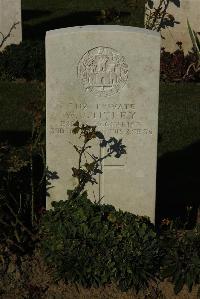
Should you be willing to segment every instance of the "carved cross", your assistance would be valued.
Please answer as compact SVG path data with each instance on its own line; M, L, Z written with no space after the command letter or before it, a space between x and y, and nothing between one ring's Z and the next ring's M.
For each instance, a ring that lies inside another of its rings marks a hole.
M111 157L106 159L102 162L102 170L103 174L99 174L98 182L99 190L99 202L104 196L104 180L106 179L105 176L104 170L105 168L110 170L111 172L114 169L118 168L121 169L125 167L125 163L123 163L123 158L115 158ZM100 147L99 153L100 157L102 157L106 154L103 153L104 151L105 150Z

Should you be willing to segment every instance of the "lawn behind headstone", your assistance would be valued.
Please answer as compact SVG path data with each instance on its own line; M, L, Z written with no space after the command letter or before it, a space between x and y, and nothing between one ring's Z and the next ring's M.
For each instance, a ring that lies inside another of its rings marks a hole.
M32 123L31 117L27 112L26 106L32 102L36 102L39 97L41 97L41 91L40 87L38 83L32 83L26 84L28 83L8 82L0 82L0 91L1 89L0 100L1 106L0 113L0 117L1 121L0 126L0 131L14 131L18 132L23 131L31 131Z
M144 27L144 0L140 0L139 4L135 10L131 9L126 0L109 0L111 1L101 0L94 1L90 0L86 1L73 0L69 1L61 0L57 1L51 0L36 1L30 0L22 0L23 37L23 39L39 39L44 40L45 33L46 31L55 29L76 26L88 25L105 24L114 24L127 25L139 27Z
M199 116L200 110L200 85L191 83L185 84L168 84L160 83L159 122L159 135L158 152L158 156L171 151L179 150L194 143L200 139L200 120Z

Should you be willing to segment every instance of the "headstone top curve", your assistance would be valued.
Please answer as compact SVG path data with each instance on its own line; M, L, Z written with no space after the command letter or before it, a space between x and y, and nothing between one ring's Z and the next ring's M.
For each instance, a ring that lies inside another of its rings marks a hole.
M46 32L46 37L63 34L75 33L80 32L93 32L97 31L114 32L119 32L138 33L145 34L151 36L159 37L160 39L160 34L157 32L143 28L135 27L131 26L111 25L87 25L83 26L79 26L69 27L52 30Z

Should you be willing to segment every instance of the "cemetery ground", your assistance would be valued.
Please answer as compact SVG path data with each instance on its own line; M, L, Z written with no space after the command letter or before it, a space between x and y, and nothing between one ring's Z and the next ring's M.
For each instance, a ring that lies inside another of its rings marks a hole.
M45 104L45 83L33 80L18 79L14 81L0 81L0 162L1 180L0 187L7 182L11 185L9 199L16 211L6 209L11 218L0 218L1 226L0 230L8 232L10 239L6 240L3 235L0 244L0 299L44 298L48 299L81 298L120 298L125 299L138 298L197 299L198 285L193 287L190 293L186 284L176 296L174 292L174 284L171 277L157 284L151 280L149 288L144 292L135 293L131 290L122 293L114 283L98 288L85 288L78 284L71 283L65 284L62 278L55 283L54 268L45 263L38 245L38 239L34 240L37 230L32 229L32 221L40 227L45 205L44 192L44 180L39 191L35 192L35 206L26 205L26 200L30 201L31 193L37 186L43 175L43 165L41 155L42 147L39 140L34 149L32 145L35 140L34 132L38 135L37 125L44 116ZM159 234L160 230L172 232L179 238L183 240L182 248L178 248L181 262L178 259L176 266L182 271L185 266L196 261L191 260L192 254L198 255L199 245L199 232L193 229L196 223L197 209L199 204L200 126L200 83L180 83L160 82L158 150L157 177L156 230ZM24 36L28 38L31 32L32 39L43 39L46 29L78 25L83 25L88 17L91 23L98 22L99 11L108 5L108 1L86 1L22 0L24 25L23 30ZM121 1L109 1L110 7L123 7L124 15L126 19L127 6ZM23 212L15 203L16 199L23 202ZM141 16L131 24L136 26L141 23ZM168 250L176 255L176 249L171 250L173 244L169 243ZM9 176L5 176L5 166L10 168ZM115 220L110 220L110 231L115 225ZM185 242L184 233L192 233ZM191 285L192 276L188 276L187 284ZM174 234L168 236L175 244ZM30 167L34 173L34 182L30 173ZM2 201L4 195L0 189L0 197ZM181 275L176 279L182 284ZM80 24L76 24L77 12ZM147 262L152 263L150 250L150 256ZM9 230L6 222L13 226ZM146 234L152 229L147 226ZM25 230L31 228L31 235ZM118 20L114 12L114 22ZM35 209L33 218L31 208ZM14 214L17 210L19 218ZM19 247L24 247L25 252ZM185 259L186 263L180 263ZM129 17L127 23L131 21ZM143 232L138 230L138 234Z
M199 121L200 102L199 101L200 85L195 83L183 84L167 83L160 82L159 124L158 161L157 196L157 221L167 218L171 218L182 217L185 211L186 206L194 205L198 197L198 180L199 150L200 146L198 141L200 136ZM76 286L70 283L67 287L61 280L58 285L54 283L53 278L51 273L52 269L48 269L41 258L40 254L37 252L33 257L26 256L20 272L15 263L16 254L11 255L11 260L8 265L8 275L4 277L3 284L9 286L8 297L4 294L1 298L21 298L22 294L28 298L34 294L35 298L55 298L82 298L89 296L93 298L138 298L142 298L141 295L134 295L131 291L124 293L120 291L113 285L109 285L104 288L93 289L85 289L80 286L78 292ZM1 106L0 117L2 121L0 126L1 136L1 142L6 141L17 149L24 146L30 138L32 129L33 121L32 114L27 112L30 103L36 103L44 100L45 92L45 84L37 82L26 82L20 80L17 82L0 82L1 94ZM173 287L170 282L165 281L158 285L167 298L196 298L197 288L194 287L192 293L188 293L186 285L181 292L175 297ZM196 215L193 210L190 216L194 218L190 220L193 227ZM28 267L30 274L28 278L19 273L26 272ZM158 296L158 292L154 294L153 288L148 291L153 296ZM45 297L40 297L43 293Z

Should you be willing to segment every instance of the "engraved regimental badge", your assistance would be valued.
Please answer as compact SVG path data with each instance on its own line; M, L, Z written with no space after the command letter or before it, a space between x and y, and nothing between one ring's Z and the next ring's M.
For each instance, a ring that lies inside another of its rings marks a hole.
M125 85L128 78L128 65L126 64L125 57L121 55L115 50L111 48L100 46L92 49L85 53L79 62L78 67L78 77L81 82L86 90L93 93L98 96L110 96L116 93Z

